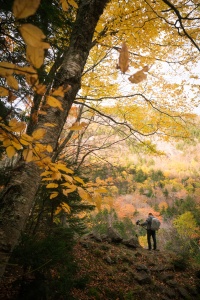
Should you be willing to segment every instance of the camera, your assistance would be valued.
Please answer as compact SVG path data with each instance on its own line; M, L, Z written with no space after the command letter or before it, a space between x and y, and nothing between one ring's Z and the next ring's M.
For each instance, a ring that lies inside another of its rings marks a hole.
M139 225L140 221L141 220L137 220L136 223L136 225Z

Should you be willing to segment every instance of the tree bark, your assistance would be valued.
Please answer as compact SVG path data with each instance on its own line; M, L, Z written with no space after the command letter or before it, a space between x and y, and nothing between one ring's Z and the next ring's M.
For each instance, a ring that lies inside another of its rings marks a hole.
M63 63L55 78L54 85L55 89L62 85L66 86L70 85L71 89L66 93L63 99L59 98L60 102L62 103L63 111L58 109L49 107L47 110L47 115L41 116L35 129L44 127L46 131L44 142L51 145L55 151L60 134L65 123L70 109L75 99L77 93L81 86L81 77L92 43L93 34L98 21L105 7L109 0L82 0L79 7L76 20L72 31L70 43L68 50L65 55ZM7 262L23 231L31 209L34 203L34 199L40 184L40 169L33 163L27 163L20 161L13 171L8 184L7 184L0 197L0 278L3 276ZM44 124L48 122L56 124L56 127L45 127Z

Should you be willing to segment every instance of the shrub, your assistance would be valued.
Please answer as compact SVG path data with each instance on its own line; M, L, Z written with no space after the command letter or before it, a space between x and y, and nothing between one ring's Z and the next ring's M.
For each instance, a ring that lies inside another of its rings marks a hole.
M20 295L23 295L23 299L53 299L57 298L61 295L68 297L70 296L70 291L74 284L74 280L73 279L76 272L76 265L73 259L72 251L74 243L73 238L73 234L71 229L55 228L48 236L31 236L23 235L20 243L13 253L13 263L17 264L23 267L24 273L21 279L18 281L21 286Z

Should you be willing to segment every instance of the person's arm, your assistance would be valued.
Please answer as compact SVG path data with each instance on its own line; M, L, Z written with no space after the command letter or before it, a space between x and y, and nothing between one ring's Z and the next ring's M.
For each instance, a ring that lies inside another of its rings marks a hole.
M142 226L148 226L146 225L151 224L151 217L148 217L144 223L140 224Z

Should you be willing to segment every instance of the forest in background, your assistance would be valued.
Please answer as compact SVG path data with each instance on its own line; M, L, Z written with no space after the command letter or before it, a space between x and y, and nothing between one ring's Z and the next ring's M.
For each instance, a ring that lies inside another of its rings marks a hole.
M128 218L134 224L139 219L145 220L149 212L152 212L159 217L162 223L161 230L159 231L160 247L165 250L168 247L180 253L181 249L183 255L187 253L189 256L194 251L198 262L199 260L199 240L200 194L199 166L199 117L196 115L196 128L190 127L191 137L189 140L181 139L169 142L163 141L156 141L157 152L150 154L144 152L136 153L130 144L125 142L117 144L112 148L104 152L104 150L100 151L98 158L94 157L89 159L90 164L92 167L87 175L93 181L101 182L102 186L106 186L108 191L103 199L100 199L97 205L98 209L102 215L102 226L106 222L108 227L109 222L102 213L105 209L105 214L114 209L119 219L122 220ZM146 237L140 237L140 241L143 246L147 248ZM100 133L100 139L98 134L96 140L103 140L102 133ZM139 234L145 236L145 230L139 230ZM113 152L113 157L108 155Z

